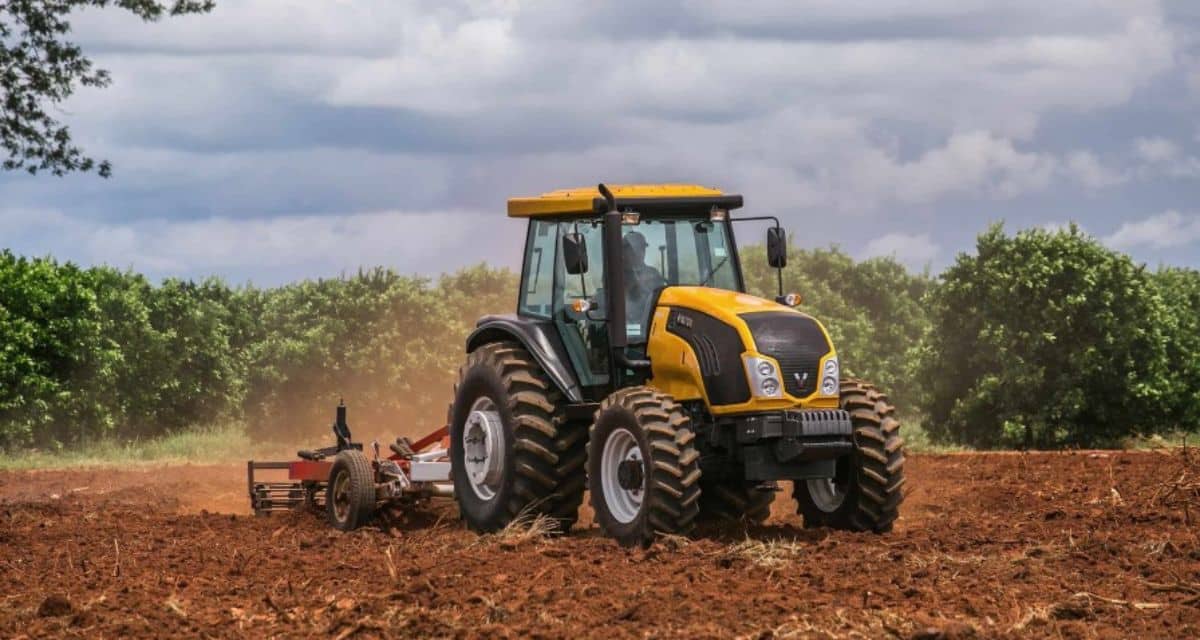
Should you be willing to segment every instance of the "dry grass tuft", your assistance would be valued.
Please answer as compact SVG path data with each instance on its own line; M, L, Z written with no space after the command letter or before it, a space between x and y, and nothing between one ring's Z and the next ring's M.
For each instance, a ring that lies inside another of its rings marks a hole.
M1150 499L1150 504L1155 507L1182 511L1186 522L1190 527L1193 523L1193 511L1200 510L1200 461L1196 461L1194 452L1186 446L1171 456L1177 461L1176 468L1171 475L1175 480L1159 483Z
M691 544L691 540L684 536L673 534L660 534L656 541L666 549L673 551L678 551L686 548Z
M743 558L755 566L770 569L778 569L791 563L794 559L803 554L804 546L796 541L770 540L766 541L747 538L740 542L732 545L725 550L726 556Z
M559 521L545 514L537 514L527 511L520 514L501 530L484 538L494 542L504 549L515 549L528 544L541 542L559 533L561 529Z

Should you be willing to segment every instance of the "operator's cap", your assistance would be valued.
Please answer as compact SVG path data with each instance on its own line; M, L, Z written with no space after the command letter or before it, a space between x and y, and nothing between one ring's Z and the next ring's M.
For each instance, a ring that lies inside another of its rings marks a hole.
M645 249L648 245L648 243L642 234L636 231L631 231L623 236L623 242L634 248Z

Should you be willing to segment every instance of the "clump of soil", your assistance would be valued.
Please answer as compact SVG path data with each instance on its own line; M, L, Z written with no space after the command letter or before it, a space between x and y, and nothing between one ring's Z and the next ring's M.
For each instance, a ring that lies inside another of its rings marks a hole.
M73 612L73 607L69 599L62 595L54 594L45 598L38 607L36 613L37 617L55 617L67 615Z

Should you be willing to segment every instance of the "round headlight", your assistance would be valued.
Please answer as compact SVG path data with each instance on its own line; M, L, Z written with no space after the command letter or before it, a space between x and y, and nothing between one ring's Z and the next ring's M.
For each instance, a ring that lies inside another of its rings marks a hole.
M775 367L769 362L764 360L760 360L757 365L757 371L759 375L765 377L772 376L775 372Z
M764 396L773 396L777 394L779 390L779 383L777 379L773 378L766 378L761 383L761 390Z
M837 377L838 371L838 361L835 359L831 359L825 362L824 369L825 375L833 377Z
M836 395L838 392L838 382L836 378L832 377L825 377L822 381L821 390L823 395Z

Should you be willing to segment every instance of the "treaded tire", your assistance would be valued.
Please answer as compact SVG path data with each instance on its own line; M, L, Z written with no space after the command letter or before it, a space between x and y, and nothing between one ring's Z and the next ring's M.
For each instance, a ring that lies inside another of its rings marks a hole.
M856 379L843 379L841 383L840 406L851 414L855 452L838 460L838 484L845 489L844 500L835 510L822 509L814 500L807 481L795 481L794 495L807 527L826 527L856 531L886 532L891 530L899 512L904 481L904 463L903 440L899 434L900 422L894 417L895 409L886 396L872 384Z
M469 353L455 388L455 400L449 407L451 473L461 514L471 530L483 533L499 531L522 513L545 514L557 520L562 533L568 531L577 520L585 486L586 428L566 424L562 396L530 354L518 343L506 341L486 344ZM504 466L500 483L493 497L485 500L474 492L464 464L464 426L475 400L485 396L492 400L500 416L504 438Z
M658 534L686 535L692 531L699 512L700 480L699 453L694 445L695 436L688 418L671 396L642 386L617 390L605 399L596 413L587 444L588 481L595 518L602 531L624 546L649 545ZM632 433L643 462L642 472L645 482L642 500L635 516L628 522L620 522L610 510L602 481L602 460L605 444L613 434L622 430Z
M700 522L715 524L745 523L759 525L766 521L770 515L770 509L775 497L775 491L764 491L756 488L757 483L748 483L738 478L726 478L719 481L702 481L702 491L700 503Z
M348 449L338 453L332 465L326 491L326 507L327 519L333 527L342 531L351 531L369 522L374 515L376 494L374 479L375 475L371 464L360 450ZM340 486L343 481L349 483L344 487ZM336 492L343 492L341 496L335 495Z

